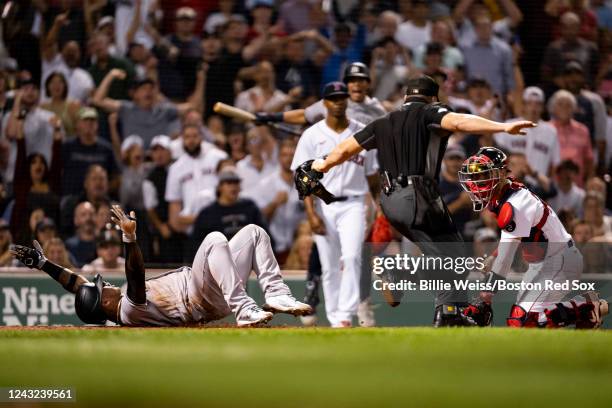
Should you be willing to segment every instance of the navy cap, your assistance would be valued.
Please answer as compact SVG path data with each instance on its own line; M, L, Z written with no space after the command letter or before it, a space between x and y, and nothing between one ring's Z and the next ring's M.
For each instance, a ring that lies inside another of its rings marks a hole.
M427 75L423 75L411 79L407 81L407 86L406 95L409 96L414 95L433 96L437 97L438 95L439 87L435 80Z
M325 85L323 92L323 99L329 98L333 96L343 96L348 97L349 95L347 86L344 83L337 81L331 82Z

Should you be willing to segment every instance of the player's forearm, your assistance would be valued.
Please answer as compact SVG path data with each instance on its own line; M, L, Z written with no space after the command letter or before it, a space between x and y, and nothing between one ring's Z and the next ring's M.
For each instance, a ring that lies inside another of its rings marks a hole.
M88 280L82 276L58 265L52 262L47 260L42 266L41 270L47 273L51 277L59 283L68 291L75 294L77 290L80 285L88 282Z
M125 266L126 278L128 282L128 289L127 294L132 301L138 303L143 303L146 301L145 284L145 270L143 257L140 249L136 241L131 242L125 242Z
M315 170L325 172L338 165L343 163L362 150L363 150L354 137L346 139L336 146L332 152L321 162L315 161L317 163Z
M519 239L511 239L507 240L500 240L497 250L497 255L491 267L491 272L502 278L506 278L511 268L514 258L516 252L521 242Z
M444 117L441 124L444 129L454 132L458 131L470 133L495 133L504 132L506 129L506 124L486 119L475 115L451 113Z
M291 124L295 124L299 125L308 123L307 122L305 116L305 110L303 109L298 109L289 111L283 113L283 122L284 122Z

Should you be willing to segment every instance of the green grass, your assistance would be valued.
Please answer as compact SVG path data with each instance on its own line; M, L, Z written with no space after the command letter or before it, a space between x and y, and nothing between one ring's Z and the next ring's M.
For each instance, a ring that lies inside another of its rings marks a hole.
M473 329L392 328L339 330L325 329L112 329L0 330L0 386L70 386L76 389L78 405L104 407L125 406L282 407L335 407L546 406L612 406L612 331Z

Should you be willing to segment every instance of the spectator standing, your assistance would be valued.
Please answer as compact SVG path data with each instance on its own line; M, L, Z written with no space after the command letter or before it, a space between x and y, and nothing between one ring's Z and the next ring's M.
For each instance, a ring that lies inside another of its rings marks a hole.
M153 167L142 184L142 193L150 229L152 233L151 242L153 259L159 262L181 262L183 253L182 246L184 237L174 232L169 224L168 209L168 203L165 198L168 170L172 162L171 141L169 137L164 135L157 135L152 141L150 148L150 155L153 163Z
M279 264L283 264L287 257L292 246L294 235L300 222L304 220L304 212L294 186L291 164L295 150L295 144L291 141L284 141L279 148L279 165L274 172L261 179L258 185L260 191L265 187L266 192L253 197L269 226L270 232L275 244L274 249Z
M578 36L580 28L580 19L574 12L565 12L560 19L561 25L561 38L549 44L545 51L542 63L541 72L541 76L542 80L548 82L555 79L562 74L568 62L573 61L578 61L584 70L587 82L592 85L597 72L598 62L598 50L597 45Z
M47 101L41 104L41 108L54 113L60 120L65 133L67 137L71 137L75 135L75 126L81 106L80 101L68 98L69 90L69 86L65 76L60 72L55 71L48 76L44 83L44 88Z
M198 70L202 60L202 49L199 36L194 34L195 25L197 14L193 8L189 7L182 7L176 10L175 19L175 28L174 32L166 36L166 41L170 48L166 49L158 67L159 73L159 81L162 93L169 98L173 100L185 100L192 94L195 89Z
M95 211L93 204L86 202L82 202L76 206L74 213L74 218L75 234L66 240L66 248L73 256L76 262L76 266L80 267L92 261L96 258L95 225L94 219Z
M96 87L99 89L103 80L112 70L117 69L122 71L126 74L115 80L109 86L107 93L108 97L116 100L129 99L129 88L135 77L135 72L131 63L125 59L110 55L110 47L109 38L105 35L101 33L96 33L90 40L90 51L92 54L93 62L89 70Z
M168 210L169 224L175 232L186 232L194 222L197 213L186 213L182 211L202 203L192 203L204 189L213 192L218 182L216 171L219 162L227 158L227 153L215 148L202 149L202 135L199 127L191 125L184 128L182 132L183 148L185 153L174 163L169 168L165 194L165 199L168 203Z
M253 127L247 133L247 149L248 155L236 164L236 171L240 177L244 186L241 190L241 197L256 200L257 196L261 195L261 180L265 178L276 170L276 166L272 162L265 159L262 150L263 138L261 134L261 127Z
M204 70L199 70L196 89L188 102L177 104L161 100L155 81L151 79L146 79L135 82L132 88L132 100L117 100L107 96L111 84L117 79L125 79L126 75L124 71L114 69L108 73L94 94L93 103L109 113L117 112L121 126L122 134L126 135L135 134L141 136L144 142L144 147L147 149L153 137L160 134L171 134L176 131L177 119L188 110L194 108L199 110L203 98Z
M98 137L98 115L95 109L91 108L82 108L78 115L78 119L76 123L76 133L77 137L65 142L62 149L63 166L62 185L62 195L67 195L76 194L82 191L83 184L88 168L95 164L99 165L105 169L112 179L116 179L119 173L114 153L111 145L104 140Z
M32 212L38 208L42 208L45 214L55 220L59 220L59 208L60 202L58 194L60 190L62 133L58 131L54 133L54 139L52 149L52 161L50 166L43 155L36 153L26 156L26 149L23 131L23 125L17 135L17 154L13 192L15 201L11 218L11 228L16 242L25 244L30 242L31 237L28 230L24 229ZM59 127L59 121L56 117L56 126Z
M557 195L547 201L557 213L564 211L570 211L577 217L581 217L583 213L583 203L585 195L585 191L576 185L575 180L579 171L578 166L571 160L567 159L562 161L556 169L556 177Z
M82 59L81 49L78 41L69 41L64 43L61 47L61 54L58 50L58 35L61 29L68 23L69 11L57 15L51 28L47 34L42 44L42 73L41 84L46 84L47 77L54 72L58 72L62 73L69 84L67 97L86 104L94 88L94 83L90 73L79 67Z
M21 81L11 112L4 117L3 127L5 136L11 144L9 152L8 161L4 176L6 182L13 182L17 150L15 140L19 132L23 131L25 143L25 152L26 156L36 153L41 154L49 164L52 159L52 146L55 132L62 132L61 127L56 127L57 123L53 118L54 114L38 106L39 90L37 82L30 78Z
M495 135L495 143L507 153L520 153L525 155L530 166L535 172L548 176L553 176L553 170L561 161L560 154L559 139L556 128L550 124L543 121L542 116L544 109L544 92L539 87L529 87L523 90L521 108L521 116L510 120L508 122L523 120L528 120L538 124L538 126L526 130L526 136L518 138L514 136L504 133L499 133ZM532 178L530 182L536 182Z
M576 109L577 105L575 97L569 92L564 90L559 90L550 99L548 104L550 113L552 118L551 122L555 127L559 136L560 156L562 160L568 159L575 161L579 169L578 177L576 182L579 187L583 186L586 179L592 175L593 171L593 150L589 133L588 128L582 124L573 119L573 115Z
M428 19L429 15L429 4L427 0L413 0L408 2L412 6L406 9L410 12L407 19L402 23L398 27L395 37L398 43L411 52L413 52L421 46L431 41L431 23Z
M461 50L453 45L453 29L449 21L445 20L439 20L432 23L431 30L431 42L442 44L443 48L442 55L442 66L447 69L454 70L460 66L464 65L464 58ZM421 44L414 52L414 56L413 61L416 68L420 69L424 69L424 58L427 48L427 44Z
M277 112L285 110L285 107L295 102L301 93L301 88L292 88L288 94L276 89L274 68L270 62L266 61L262 61L254 67L245 68L242 72L242 75L252 76L255 81L255 86L244 91L238 94L235 101L235 107L254 113L261 112ZM244 74L246 70L247 74Z
M138 212L144 210L144 205L142 189L142 185L148 174L148 170L144 164L144 160L143 139L136 135L130 135L122 141L121 150L122 171L121 174L121 183L119 191L119 200L123 208L129 208Z
M393 37L386 37L381 40L372 52L372 56L370 74L372 78L372 84L373 96L377 99L383 101L388 99L397 89L399 84L403 84L408 76L411 64L410 59L405 50L402 49Z
M353 62L362 61L365 47L365 37L366 31L364 25L358 25L354 33L350 25L346 23L338 23L334 28L333 42L334 50L332 54L328 57L323 67L322 72L321 84L326 84L330 82L340 80L342 77L347 65Z
M515 88L515 84L513 72L513 64L512 51L509 45L503 41L493 36L493 28L491 18L486 14L482 14L476 18L475 23L476 38L471 44L466 46L462 49L465 59L465 65L468 78L471 79L478 78L487 80L495 93L504 96Z

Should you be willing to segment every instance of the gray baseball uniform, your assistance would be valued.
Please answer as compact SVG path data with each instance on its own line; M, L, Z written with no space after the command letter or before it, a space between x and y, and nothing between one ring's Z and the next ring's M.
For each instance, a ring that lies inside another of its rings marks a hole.
M224 235L218 232L209 233L203 241L196 254L192 267L182 267L146 281L146 304L136 304L125 294L121 297L119 313L121 324L129 326L178 326L197 323L205 323L225 317L232 313L239 317L241 311L254 306L255 302L244 290L251 271L255 272L260 286L266 297L291 294L290 290L283 281L278 264L273 254L269 237L263 229L255 225L248 225L242 229L228 242Z
M361 103L353 102L350 98L349 100L346 114L348 118L366 125L374 120L384 116L386 112L383 106L377 99L366 96L365 100ZM313 124L323 119L327 116L327 111L323 103L323 100L319 100L305 109L305 118L308 123Z

